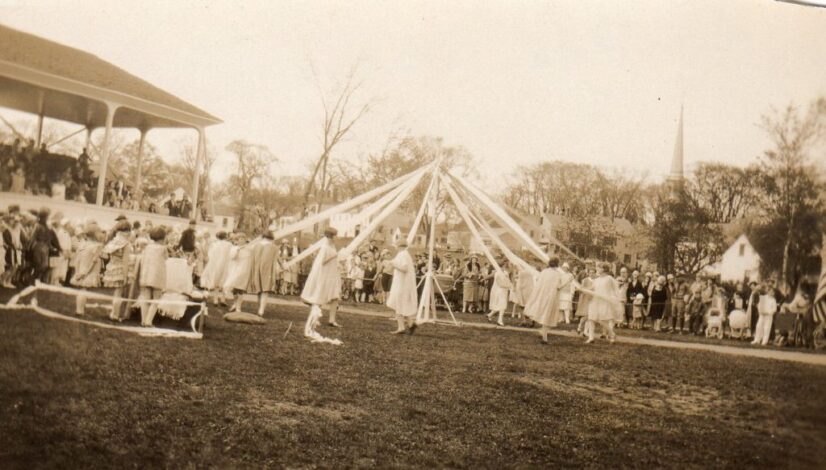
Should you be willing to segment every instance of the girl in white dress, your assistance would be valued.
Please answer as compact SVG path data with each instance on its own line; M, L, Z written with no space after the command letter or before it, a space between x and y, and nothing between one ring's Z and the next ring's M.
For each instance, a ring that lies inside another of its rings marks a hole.
M508 269L509 267L507 261L503 261L501 265L501 270L497 271L494 275L493 283L490 294L490 312L487 316L488 320L492 321L494 315L498 313L497 325L501 326L505 326L503 322L503 316L507 308L509 300L509 293L512 286L509 275Z
M215 297L216 304L226 306L226 302L223 295L223 288L228 272L228 268L230 261L230 253L233 247L232 243L228 241L226 232L222 231L216 235L216 240L209 245L207 262L200 280L201 288L211 293L216 290Z
M241 312L242 297L248 285L252 268L252 255L254 250L254 246L247 242L245 235L238 235L235 246L230 250L230 261L227 275L224 285L224 294L227 298L235 296L235 300L231 311Z
M615 339L614 328L614 323L621 316L622 310L622 302L618 283L609 273L609 266L606 264L599 264L597 269L598 273L597 277L593 282L593 292L589 292L592 296L589 302L588 309L588 338L585 343L593 343L597 323L601 325L606 331L609 342L613 343Z

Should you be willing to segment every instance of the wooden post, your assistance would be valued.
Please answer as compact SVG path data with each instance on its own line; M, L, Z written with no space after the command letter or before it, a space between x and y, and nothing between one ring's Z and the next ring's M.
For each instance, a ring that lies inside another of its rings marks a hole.
M134 185L134 197L139 204L142 197L142 163L144 147L146 135L149 129L147 128L141 128L137 155L137 164ZM138 207L139 211L140 207Z
M96 203L98 206L103 205L103 201L105 188L105 184L110 147L111 134L115 112L118 109L119 105L107 102L106 105L107 109L107 113L104 138L100 159Z
M38 152L42 142L43 125L44 123L45 99L45 93L43 90L39 90L38 95L38 120L37 125L36 146L35 146Z
M203 160L203 155L205 151L205 133L204 128L201 127L197 128L198 136L198 140L196 154L195 171L192 186L192 193L191 197L192 201L192 218L198 220L198 196L200 180L200 176Z

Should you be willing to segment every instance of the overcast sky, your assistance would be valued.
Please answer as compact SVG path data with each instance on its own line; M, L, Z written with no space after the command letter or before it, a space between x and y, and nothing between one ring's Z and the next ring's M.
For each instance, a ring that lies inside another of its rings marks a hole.
M807 103L826 92L826 10L770 1L482 1L346 1L168 1L0 0L1 23L91 52L224 119L225 124L208 129L208 138L220 149L236 137L268 145L283 162L280 171L297 172L319 153L321 103L311 69L314 65L327 86L358 62L365 81L363 98L379 98L378 106L355 130L353 139L334 158L349 158L380 149L391 132L398 130L443 137L447 143L466 146L480 161L489 181L518 165L554 159L647 171L655 180L669 171L680 107L685 105L685 158L688 165L705 159L747 165L769 145L756 122L772 106ZM179 138L165 133L149 137L166 152L172 152ZM221 155L226 166L231 156Z

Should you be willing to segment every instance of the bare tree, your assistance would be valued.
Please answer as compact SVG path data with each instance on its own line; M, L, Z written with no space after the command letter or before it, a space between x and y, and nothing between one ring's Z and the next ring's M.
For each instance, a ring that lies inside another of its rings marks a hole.
M228 184L237 196L239 204L243 209L246 205L256 182L267 175L271 164L277 161L275 155L264 145L250 143L244 140L236 140L227 145L226 150L236 155L236 172L228 179ZM239 226L243 221L243 210L239 220Z
M688 180L686 186L687 195L700 207L706 210L713 223L728 223L736 219L743 217L757 204L759 197L759 185L754 184L758 179L759 170L755 167L741 168L723 163L701 162Z
M199 182L200 194L195 196L196 200L207 199L208 191L211 191L210 182L210 176L212 167L215 162L217 155L217 151L210 145L208 141L205 141L201 171L199 178ZM197 146L190 144L185 144L181 146L180 157L180 165L183 171L182 172L183 181L188 183L192 181L197 170ZM201 201L197 205L202 206Z
M327 184L327 174L329 159L335 147L345 139L355 125L371 109L372 99L360 104L356 104L356 95L364 83L357 78L358 67L354 66L347 75L343 85L328 96L319 88L324 113L322 129L322 149L308 180L304 195L304 207L305 213L314 189L319 188L319 204L323 203L323 191ZM319 170L321 174L321 181L317 184Z
M774 222L782 234L781 282L787 284L795 268L793 260L803 256L814 247L809 243L801 243L814 228L807 222L820 219L822 212L820 193L823 187L810 160L812 150L826 133L826 99L822 98L810 106L806 113L791 104L782 111L774 110L772 114L763 116L761 126L773 141L774 148L766 151L760 161L760 169L763 176L760 180L764 194L762 208L768 219Z

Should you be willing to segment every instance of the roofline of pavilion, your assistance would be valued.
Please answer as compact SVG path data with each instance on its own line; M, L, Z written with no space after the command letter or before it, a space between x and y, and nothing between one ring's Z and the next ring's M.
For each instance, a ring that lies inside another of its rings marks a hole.
M220 119L213 117L207 117L125 93L53 74L0 59L0 74L9 78L45 88L72 94L100 102L107 105L114 104L160 118L183 124L195 128L200 128L223 123Z

